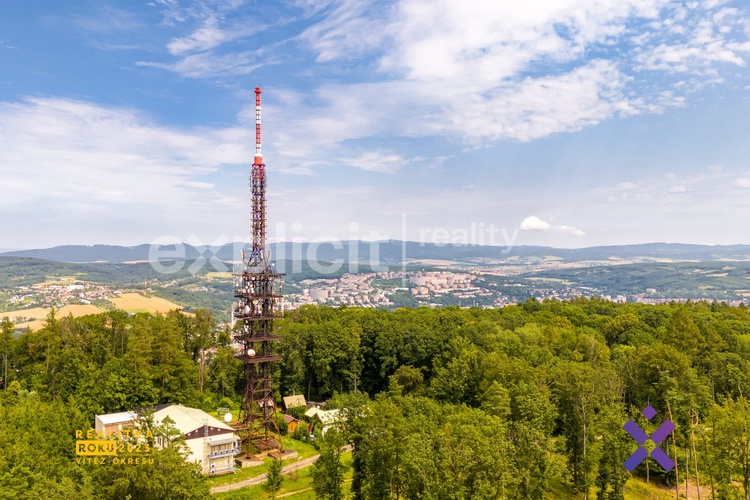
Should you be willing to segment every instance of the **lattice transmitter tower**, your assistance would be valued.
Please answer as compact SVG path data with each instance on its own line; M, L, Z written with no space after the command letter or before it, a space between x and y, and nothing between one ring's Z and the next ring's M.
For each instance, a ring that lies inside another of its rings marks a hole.
M252 198L252 247L248 253L243 250L242 254L244 270L234 274L234 296L239 300L233 307L233 316L236 321L234 339L241 349L235 357L244 362L244 399L237 423L247 434L242 441L251 443L260 450L274 448L280 446L273 436L279 432L274 419L275 406L272 385L273 363L283 358L272 353L272 343L281 337L274 335L274 320L281 316L279 287L282 274L274 273L270 260L270 251L266 249L266 174L261 149L261 89L256 86L256 150L250 178Z

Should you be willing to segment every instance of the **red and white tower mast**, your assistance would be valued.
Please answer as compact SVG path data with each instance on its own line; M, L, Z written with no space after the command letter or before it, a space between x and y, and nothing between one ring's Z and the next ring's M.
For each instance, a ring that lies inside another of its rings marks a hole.
M270 260L270 253L266 248L266 173L261 150L261 89L256 86L256 149L250 178L252 205L252 246L248 254L243 250L243 271L234 275L234 295L238 300L233 307L233 316L237 321L234 332L234 341L241 347L236 357L244 362L244 376L245 382L243 403L237 423L246 434L242 444L249 443L259 450L280 447L280 442L273 436L279 434L274 418L275 406L272 384L272 364L283 358L273 353L272 344L281 337L274 334L274 320L281 317L279 287L282 274L274 273Z

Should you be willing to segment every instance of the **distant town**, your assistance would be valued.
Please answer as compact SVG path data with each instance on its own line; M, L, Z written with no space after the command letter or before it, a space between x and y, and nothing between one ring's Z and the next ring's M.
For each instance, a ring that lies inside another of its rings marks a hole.
M62 281L58 283L44 283L28 286L18 286L15 292L8 300L8 305L12 307L61 307L74 304L90 304L100 301L107 301L121 294L123 290L111 287L107 285L76 281Z
M687 290L661 285L654 267L659 264L618 260L614 262L561 262L556 259L541 259L535 262L522 262L477 257L470 262L425 261L416 263L425 267L420 270L347 273L335 277L327 275L301 279L295 275L287 276L282 288L284 310L291 310L310 304L389 309L404 307L441 307L448 306L489 308L502 307L532 298L564 300L580 297L598 297L614 302L633 302L655 304L693 300L720 300L731 305L747 304L750 290L733 288L730 273L750 272L742 266L727 266L701 270L690 264L675 268L686 276L677 281L686 284ZM96 283L72 276L48 276L46 281L33 284L13 285L8 283L0 293L0 310L20 327L27 326L38 327L50 308L76 316L120 308L130 312L162 312L174 307L190 311L200 307L210 308L219 319L230 320L232 275L224 272L207 272L195 275L148 277L137 283ZM624 286L634 281L633 274L649 274L648 286ZM613 284L601 280L614 272L622 274ZM569 273L573 272L588 276L576 282ZM718 287L719 283L726 283L725 290ZM689 279L700 280L689 284Z

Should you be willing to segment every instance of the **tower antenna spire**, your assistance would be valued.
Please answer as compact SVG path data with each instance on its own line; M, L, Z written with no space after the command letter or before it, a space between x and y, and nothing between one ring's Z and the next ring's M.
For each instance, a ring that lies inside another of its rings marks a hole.
M261 87L256 87L254 92L256 97L256 149L255 153L254 164L263 164L263 161L261 149Z
M270 272L270 260L265 248L266 244L266 177L265 166L261 150L261 87L255 87L256 103L256 149L250 179L252 198L252 234L253 238L250 258L246 261L247 265L259 270L263 269Z

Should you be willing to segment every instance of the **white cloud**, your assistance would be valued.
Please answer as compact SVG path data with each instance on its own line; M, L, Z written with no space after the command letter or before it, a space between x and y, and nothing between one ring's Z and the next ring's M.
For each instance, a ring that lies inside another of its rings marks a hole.
M685 106L685 94L700 89L703 84L693 81L645 85L639 71L657 69L653 64L646 69L644 60L657 60L660 48L675 46L675 33L683 31L703 49L712 51L701 62L704 68L723 61L741 64L735 56L742 53L738 33L701 35L700 20L710 14L715 15L714 26L735 24L740 16L712 5L689 10L664 0L601 1L533 0L529 3L437 0L398 0L385 4L371 0L341 0L327 3L328 13L321 21L306 29L298 38L315 51L319 62L331 63L353 59L378 66L380 82L348 84L323 84L307 108L304 101L295 103L295 121L303 129L329 130L325 141L335 148L341 141L386 135L463 137L471 146L504 139L528 141L557 133L576 131L618 116L660 112L668 107ZM642 36L634 50L628 50L628 42L643 29ZM298 136L304 142L317 135L314 131ZM601 58L591 59L589 53L601 54Z
M668 193L674 194L679 193L684 193L688 190L682 185L673 185L675 186L671 186L668 190Z
M623 33L630 19L656 17L664 0L582 0L533 0L525 2L487 2L483 0L467 0L460 2L448 0L401 0L386 4L373 0L341 0L329 16L303 33L302 38L311 44L322 60L359 56L377 49L388 48L380 57L382 69L404 71L408 79L450 81L470 75L473 84L492 86L502 79L515 76L533 61L547 59L555 62L568 61L581 57L589 44L605 42Z
M510 138L526 141L561 132L576 131L621 113L631 114L635 106L621 94L624 78L615 65L607 61L596 60L561 75L525 79L519 82L500 85L490 92L471 94L460 100L445 100L445 115L452 120L436 121L441 127L435 127L440 133L461 134L469 138L501 139Z
M585 232L577 228L565 225L561 225L554 228L557 233L565 235L581 236L585 236Z
M645 44L635 58L638 68L676 73L718 74L716 63L745 66L745 58L750 51L750 46L747 42L747 34L741 34L747 21L737 9L723 7L719 8L723 2L713 1L702 4L689 4L687 9L677 3L664 10L669 13L653 25L653 30L644 34L643 40L649 40L651 44Z
M734 185L739 187L746 188L750 188L750 178L738 178L733 181Z
M283 62L290 40L320 63L308 70L312 76L324 72L323 82L305 94L275 89L287 96L275 102L277 115L288 125L275 139L285 152L285 170L309 173L322 166L346 163L361 168L390 173L394 168L354 160L373 148L352 141L386 137L457 137L473 148L500 140L530 141L554 134L577 131L616 117L662 112L666 108L686 105L687 95L721 79L720 71L725 65L741 66L750 50L750 31L743 31L744 14L717 1L688 3L665 0L531 0L524 2L489 2L485 0L297 0L288 4L300 16L315 20L283 42L266 43L251 34L272 25L248 27L225 13L240 6L207 2L185 12L181 19L193 22L186 35L174 37L167 46L168 52L179 59L173 62L143 62L139 65L166 69L194 79L246 75L266 64ZM346 81L351 62L369 71L357 71L357 81ZM653 71L660 71L663 79L653 79ZM167 8L174 9L174 2L161 1Z
M526 2L487 2L483 0L467 0L460 2L445 0L403 0L397 3L389 31L394 40L393 50L383 58L384 67L404 68L409 78L420 79L454 80L470 73L475 84L490 87L503 79L513 77L530 66L531 62L548 59L554 62L569 61L579 58L589 44L605 41L623 31L627 17L655 15L654 8L660 1L533 0Z
M543 231L565 236L569 235L572 236L584 236L585 232L577 228L566 225L553 225L535 216L529 216L522 221L519 227L522 231Z
M535 216L529 216L524 219L519 226L521 230L547 230L551 227L549 223L540 219Z
M443 136L462 138L468 143L477 145L484 141L510 138L523 141L528 141L555 133L577 130L599 122L633 107L621 93L618 70L606 61L595 61L558 77L527 78L517 85L506 84L487 95L468 94L459 100L445 95L450 89L439 89L417 82L324 85L307 94L286 91L273 96L274 102L264 104L267 120L274 132L271 136L273 145L284 158L283 164L288 171L296 170L308 173L310 168L335 164L348 164L372 170L388 172L394 168L373 167L371 162L351 162L352 158L368 154L357 150L354 141L375 137L422 137ZM254 115L254 106L248 106L242 113L243 119L250 121Z

